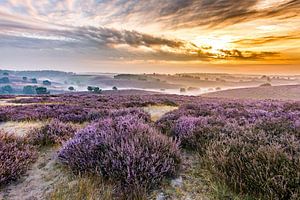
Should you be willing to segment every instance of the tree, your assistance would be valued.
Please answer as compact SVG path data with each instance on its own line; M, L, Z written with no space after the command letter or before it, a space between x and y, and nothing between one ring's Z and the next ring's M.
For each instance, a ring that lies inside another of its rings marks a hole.
M94 87L94 88L93 92L95 93L99 93L98 94L102 92L102 90L98 87Z
M51 81L47 80L44 80L43 82L43 86L44 85L50 86L51 85Z
M3 75L5 76L9 76L9 73L8 72L4 72Z
M26 85L28 86L24 86L23 89L23 93L26 94L36 94L36 86Z
M9 83L10 81L8 77L4 77L0 79L0 84L2 83L6 84L4 83Z
M94 90L94 87L90 86L89 87L88 85L87 90L91 92Z
M1 87L1 92L4 93L9 93L7 94L13 93L13 89L10 85L6 85Z
M113 89L111 90L117 91L119 89L115 86L111 88Z
M67 88L69 89L67 90L73 91L76 89L72 86L71 86Z
M36 78L32 78L31 81L31 83L35 83L34 84L38 83Z
M37 87L36 89L36 93L39 94L50 94L50 92L46 90L48 89L45 87Z
M27 81L27 77L23 76L25 77L22 77L23 81Z

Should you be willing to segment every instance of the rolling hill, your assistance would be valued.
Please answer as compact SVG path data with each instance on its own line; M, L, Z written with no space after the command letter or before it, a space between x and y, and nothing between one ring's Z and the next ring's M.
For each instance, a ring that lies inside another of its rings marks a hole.
M261 87L247 88L237 89L233 89L215 92L204 94L201 96L208 97L228 98L243 99L266 99L287 100L296 100L296 101L300 100L300 86L299 84L297 85L289 85L277 86Z

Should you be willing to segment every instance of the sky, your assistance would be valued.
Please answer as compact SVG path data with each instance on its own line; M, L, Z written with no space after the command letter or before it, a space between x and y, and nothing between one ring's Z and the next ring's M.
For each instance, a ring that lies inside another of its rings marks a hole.
M300 0L127 0L0 0L0 68L20 70L32 69L36 70L49 69L79 72L149 73L212 72L270 74L300 74Z

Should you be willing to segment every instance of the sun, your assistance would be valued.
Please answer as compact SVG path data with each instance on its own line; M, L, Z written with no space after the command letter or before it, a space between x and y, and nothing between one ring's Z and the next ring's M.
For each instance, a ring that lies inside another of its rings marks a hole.
M215 50L224 49L228 49L232 48L231 41L232 43L232 39L230 36L212 37L207 37L199 36L192 40L193 43L199 47L208 48L212 48L210 49L217 51Z

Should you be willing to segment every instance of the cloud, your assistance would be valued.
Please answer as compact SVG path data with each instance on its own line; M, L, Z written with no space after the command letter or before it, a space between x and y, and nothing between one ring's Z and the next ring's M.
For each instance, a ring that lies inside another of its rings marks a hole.
M280 21L286 18L294 18L299 16L300 2L297 0L276 0L272 1L264 0L187 0L167 0L163 1L159 0L152 0L126 1L122 0L108 1L104 0L98 7L104 9L113 7L114 9L111 10L112 14L108 14L106 15L120 22L132 21L136 21L142 25L154 23L159 23L162 27L170 29L189 28L203 26L214 28L221 28L230 25L261 19L265 19L277 17ZM93 9L94 14L101 14L98 9Z
M291 33L290 35L272 36L267 36L258 38L248 39L242 39L231 42L240 45L246 46L255 45L260 45L275 42L281 42L289 40L299 40L300 38L299 32L299 34L295 34Z
M296 0L238 0L163 0L68 0L57 1L44 0L36 1L32 0L20 1L15 0L5 1L0 1L0 50L4 48L15 48L27 50L46 51L50 54L58 50L79 55L86 55L98 59L130 59L153 60L184 61L201 61L212 62L222 60L262 60L280 58L281 53L269 47L267 51L248 51L245 47L271 43L276 41L299 40L298 34L284 34L280 36L268 36L251 39L242 39L231 42L244 49L237 48L233 49L220 49L201 47L197 46L190 41L161 34L165 30L178 30L199 27L204 30L216 29L253 20L275 18L279 20L287 20L299 17L300 3ZM150 31L152 33L137 31L147 25L152 25L157 28ZM252 31L256 31L254 26Z
M0 42L1 46L21 48L25 49L27 48L54 51L57 49L66 51L81 52L89 53L94 55L98 53L100 57L104 57L109 54L111 59L117 59L120 57L127 59L164 60L185 61L189 60L200 61L206 61L218 59L261 59L274 56L279 53L264 53L244 52L236 50L218 50L218 52L211 52L211 49L199 47L188 41L176 39L170 39L163 37L146 34L135 31L121 30L110 28L101 27L97 28L93 27L67 27L66 29L38 28L31 24L15 25L10 26L9 20L7 23L0 23L0 28L9 26L10 33L6 32L0 33ZM103 54L104 50L108 52Z

